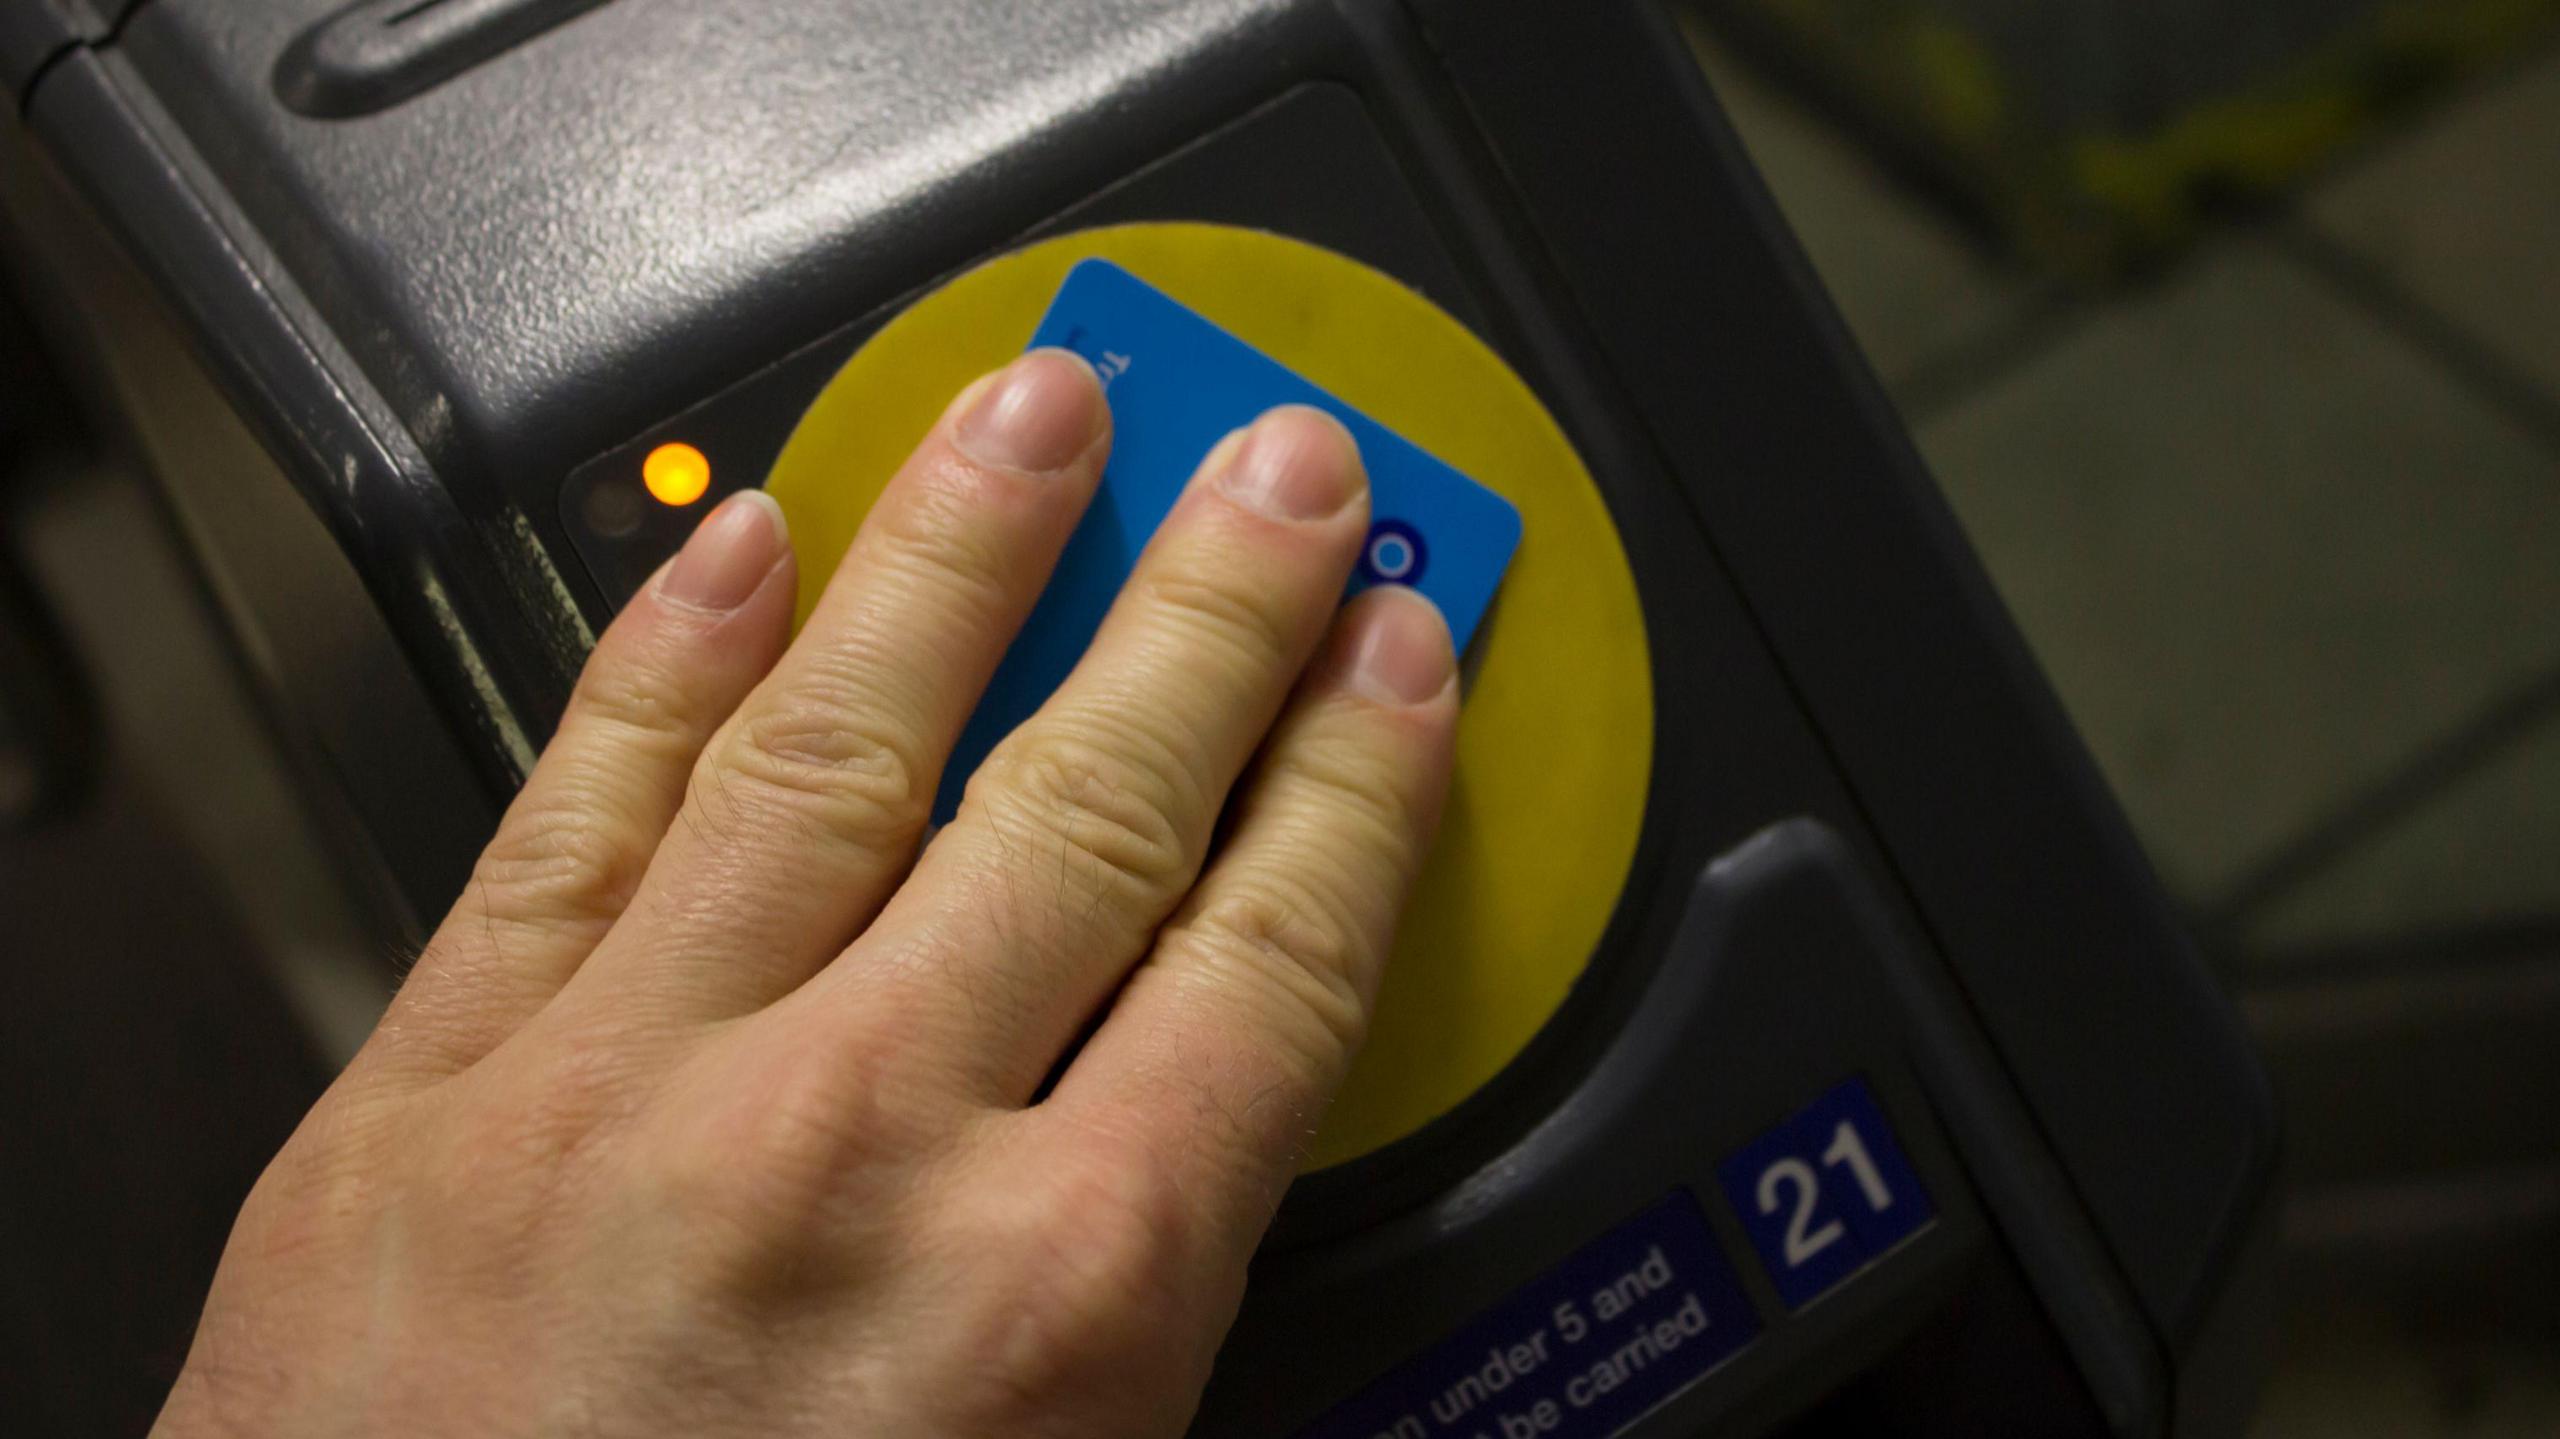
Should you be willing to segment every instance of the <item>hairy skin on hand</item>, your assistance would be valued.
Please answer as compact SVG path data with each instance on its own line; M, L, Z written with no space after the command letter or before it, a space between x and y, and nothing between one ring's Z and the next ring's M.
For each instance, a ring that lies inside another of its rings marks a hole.
M1245 1265L1360 1039L1397 915L1438 819L1458 704L1448 631L1425 599L1382 589L1336 610L1369 514L1352 441L1316 411L1279 409L1218 447L1148 549L1078 670L972 777L961 812L919 850L945 758L1093 492L1109 445L1109 409L1081 360L1042 350L966 390L883 494L800 635L790 636L795 571L779 508L753 492L725 501L605 633L550 746L377 1031L263 1175L240 1216L158 1434L1177 1436L1241 1295Z

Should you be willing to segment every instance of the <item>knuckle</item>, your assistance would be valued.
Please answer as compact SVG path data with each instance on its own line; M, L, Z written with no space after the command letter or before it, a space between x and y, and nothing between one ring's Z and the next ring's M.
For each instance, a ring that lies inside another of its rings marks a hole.
M456 1147L496 1171L551 1173L584 1154L593 1141L611 1132L647 1095L645 1061L612 1029L564 1038L517 1062L515 1071L480 1073L456 1127Z
M1263 1031L1318 1073L1332 1068L1357 1049L1366 1031L1369 1010L1364 979L1375 958L1358 924L1309 887L1268 875L1234 881L1181 922L1166 948L1183 956L1204 983L1227 989L1255 1016Z
M875 562L908 579L940 587L957 586L968 593L1000 593L1008 588L1007 577L1018 570L1018 559L987 520L996 477L956 458L952 463L933 467L902 502L880 512L880 550Z
M894 1147L885 1126L871 1122L858 1093L827 1079L790 1082L761 1096L761 1102L724 1111L717 1122L685 1127L655 1165L655 1179L670 1209L705 1227L706 1237L722 1232L756 1249L823 1228L813 1211L823 1206L845 1178L880 1161Z
M1162 1145L1135 1136L1089 1135L1075 1158L1055 1168L1039 1207L1041 1233L1049 1238L1072 1289L1097 1291L1106 1298L1156 1299L1181 1272L1180 1261L1191 1249L1197 1211L1181 1180L1181 1167Z
M507 818L475 864L472 880L495 909L513 917L610 920L621 912L640 880L640 856L618 833L600 805L572 801L538 807Z
M702 723L701 706L696 694L700 687L680 683L661 666L642 657L600 655L581 672L572 697L572 711L646 740L674 743L691 737Z
M1196 781L1170 750L1131 731L1107 739L1057 721L1019 734L999 748L971 783L971 798L984 805L998 830L1018 837L1028 832L1037 851L1057 854L1060 864L1090 873L1098 893L1159 900L1188 884L1206 805ZM1150 759L1131 758L1132 749L1157 749Z
M735 740L721 759L723 773L745 781L760 800L795 812L830 836L863 848L898 849L912 844L921 832L930 804L924 747L899 726L831 704L796 704L764 709L743 717Z
M1298 734L1294 743L1277 746L1266 768L1266 790L1302 794L1309 823L1327 831L1319 852L1355 852L1378 859L1405 858L1415 849L1423 821L1408 777L1399 769L1395 757L1351 732L1326 732L1320 724Z
M1187 1310L1202 1222L1162 1149L1141 1140L1098 1137L1073 1159L1049 1167L998 1214L982 1250L1009 1279L984 1320L991 1330L981 1351L990 1360L988 1397L1001 1415L1047 1419L1124 1384L1131 1364L1161 1362L1163 1344Z
M1203 568L1196 573L1175 569L1150 575L1137 584L1138 594L1160 621L1192 645L1208 647L1249 667L1277 667L1297 653L1306 620L1294 611L1286 595L1259 590ZM1220 571L1236 571L1235 566L1220 565Z
M880 1034L845 1044L815 1064L795 1046L783 1049L790 1062L767 1059L765 1083L745 1091L754 1101L732 1124L756 1173L770 1176L802 1193L832 1192L843 1177L901 1158L922 1145L924 1136L896 1045Z
M679 1217L688 1247L711 1286L739 1296L790 1288L817 1255L861 1243L876 1230L899 1222L898 1201L908 1182L957 1128L949 1109L916 1083L893 1043L834 1044L814 1063L805 1044L767 1044L735 1050L709 1065L665 1119L652 1125L644 1169L659 1212Z

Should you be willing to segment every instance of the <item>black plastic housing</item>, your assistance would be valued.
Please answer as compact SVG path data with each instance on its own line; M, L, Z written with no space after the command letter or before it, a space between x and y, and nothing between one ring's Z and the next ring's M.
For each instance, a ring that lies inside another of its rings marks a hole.
M1630 1433L1752 1432L1892 1408L1914 1432L1962 1432L2002 1356L2037 1378L2008 1432L2232 1433L2251 1387L2255 1251L2273 1168L2273 1108L2235 1020L2178 931L2127 829L1696 70L1644 0L838 0L634 0L342 7L333 0L153 0L92 28L0 23L0 63L25 80L24 121L177 311L211 370L343 548L492 800L518 783L634 567L575 533L574 485L678 422L766 452L852 344L926 284L1031 235L1111 218L1212 218L1289 230L1394 272L1476 327L1534 385L1584 452L1625 535L1654 641L1658 767L1638 862L1610 933L1565 1012L1495 1086L1411 1143L1301 1184L1263 1256L1202 1432L1278 1435L1372 1375L1846 1072L1870 1075L1952 1196L1943 1223L1830 1305L1774 1319L1763 1343ZM1363 1317L1316 1334L1303 1321L1369 1295ZM1978 1354L1912 1348L1942 1329L1978 1337Z

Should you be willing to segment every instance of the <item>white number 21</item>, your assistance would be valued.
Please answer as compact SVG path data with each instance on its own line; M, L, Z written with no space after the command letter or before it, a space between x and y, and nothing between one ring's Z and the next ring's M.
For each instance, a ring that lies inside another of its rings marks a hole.
M1784 1192L1792 1188L1792 1211L1783 1241L1783 1258L1790 1267L1801 1265L1840 1239L1845 1229L1837 1218L1810 1229L1819 1202L1820 1178L1813 1166L1801 1158L1787 1157L1771 1164L1760 1174L1755 1196L1762 1215L1777 1215L1788 1202ZM1836 1127L1831 1144L1820 1157L1825 1168L1846 1167L1870 1209L1880 1213L1893 1205L1894 1198L1853 1124L1844 1120Z

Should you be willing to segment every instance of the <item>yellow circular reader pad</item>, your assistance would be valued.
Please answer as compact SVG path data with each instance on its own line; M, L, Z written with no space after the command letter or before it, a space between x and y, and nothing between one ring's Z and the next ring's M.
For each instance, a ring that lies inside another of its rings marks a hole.
M1508 1063L1554 1013L1593 952L1625 881L1637 841L1651 761L1652 703L1647 645L1634 581L1610 517L1582 461L1525 383L1463 325L1402 283L1330 251L1261 231L1165 222L1062 234L982 264L927 295L874 335L838 373L799 422L767 484L786 511L799 566L803 620L881 489L963 385L1021 351L1073 264L1097 256L1120 265L1511 501L1522 513L1525 535L1495 603L1473 642L1453 786L1438 844L1417 888L1384 979L1369 1043L1313 1145L1309 1168L1344 1162L1406 1136L1464 1100Z

